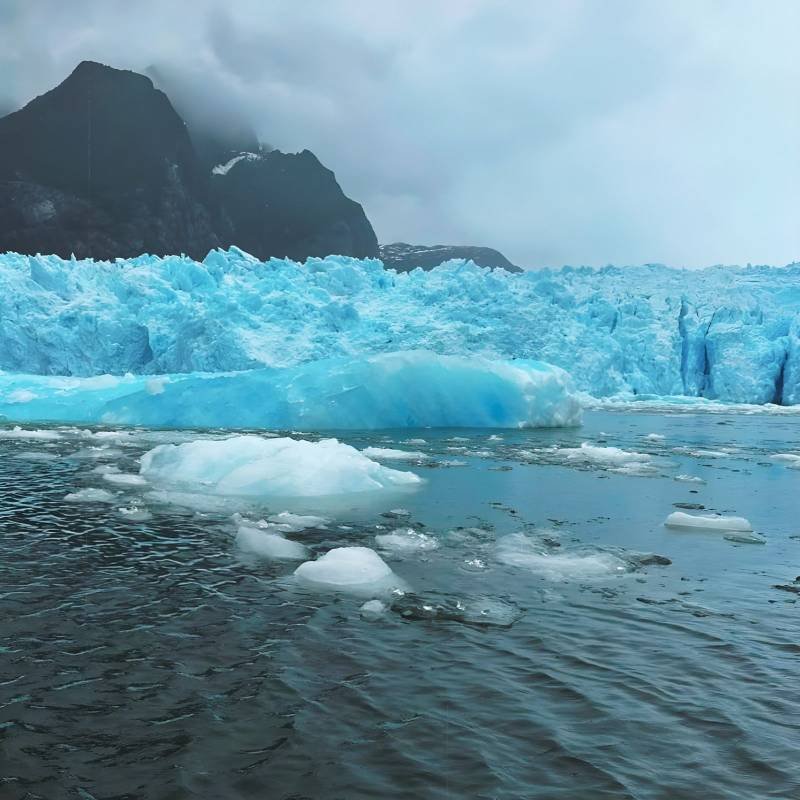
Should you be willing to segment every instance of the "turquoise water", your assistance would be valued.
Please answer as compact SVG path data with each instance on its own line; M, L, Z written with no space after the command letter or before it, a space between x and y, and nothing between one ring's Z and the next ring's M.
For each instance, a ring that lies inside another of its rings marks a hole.
M295 565L254 559L235 548L233 510L254 518L283 508L191 506L151 494L152 487L117 487L92 470L100 463L135 472L137 458L156 443L187 436L163 431L109 439L66 431L57 441L0 438L0 798L562 798L800 798L800 628L795 577L800 576L800 472L770 456L800 452L800 423L795 417L595 412L588 413L582 429L540 431L387 431L341 436L351 444L423 451L421 463L390 462L425 477L423 489L390 502L341 509L326 527L288 535L318 554L349 543L376 547L374 535L409 527L435 538L438 549L383 557L412 591L373 622L361 617L362 598L305 590L290 578ZM705 507L687 512L745 516L765 543L744 545L718 532L669 529L662 524L678 503ZM570 450L585 442L642 454L632 469L585 460ZM65 503L64 495L91 486L119 493L112 503ZM527 544L536 559L508 558L508 541ZM135 505L151 516L138 522L117 511ZM683 474L705 482L674 480Z

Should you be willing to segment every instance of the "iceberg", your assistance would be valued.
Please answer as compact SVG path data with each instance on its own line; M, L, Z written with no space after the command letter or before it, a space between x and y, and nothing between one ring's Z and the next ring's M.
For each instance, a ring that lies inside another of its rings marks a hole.
M800 405L800 264L778 267L713 267L697 271L660 266L546 269L514 274L455 259L428 271L395 272L377 260L340 257L310 258L302 265L287 259L259 260L234 247L211 251L201 263L183 256L143 256L118 261L66 260L53 256L0 255L0 369L10 373L90 377L108 373L156 376L296 367L329 359L359 357L424 348L440 355L543 361L570 371L578 389L595 398L617 398L622 402L669 397L674 404L688 398L744 404ZM24 382L3 392L5 407L29 405L38 391ZM154 398L169 392L170 381L150 383Z
M672 512L664 522L665 527L676 528L710 530L718 530L728 532L739 532L750 533L753 529L751 523L744 517L726 517L718 515L711 516L707 515L692 515L682 512Z
M402 589L404 584L374 550L360 546L333 548L316 560L304 562L295 570L294 575L298 583L308 588L344 592L364 596L370 596L387 594L394 589Z
M296 430L317 430L425 427L544 427L578 425L582 409L566 371L536 361L496 361L477 357L443 356L424 351L384 353L376 356L326 359L294 367L215 374L176 374L163 377L153 392L153 377L140 376L76 378L0 374L0 414L8 420L70 422L177 427L215 427ZM36 397L23 404L8 402L7 396L24 386ZM386 449L379 455L387 459L400 452ZM410 453L396 457L425 458L424 454Z
M414 488L423 482L415 473L387 468L371 460L352 447L331 438L313 442L285 437L265 438L253 435L241 435L219 440L202 439L176 445L170 444L159 445L145 453L141 459L140 474L150 483L166 488L227 497L287 498L318 497L332 497L373 492L381 490Z

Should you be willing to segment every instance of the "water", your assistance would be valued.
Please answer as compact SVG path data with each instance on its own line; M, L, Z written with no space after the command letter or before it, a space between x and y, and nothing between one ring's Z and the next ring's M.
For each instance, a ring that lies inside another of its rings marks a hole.
M409 526L436 538L440 547L385 559L414 592L373 622L361 618L361 598L303 591L288 578L295 565L260 561L236 551L230 507L198 511L154 498L147 487L113 485L92 469L105 463L136 472L136 458L158 442L188 436L161 431L98 439L76 430L55 441L0 439L0 798L669 798L800 798L800 630L795 577L800 575L799 472L769 458L774 453L800 452L800 430L794 417L593 412L578 431L481 431L393 431L341 437L356 446L403 447L430 455L424 464L405 465L426 478L424 489L399 501L409 513L384 515L387 507L344 510L328 527L291 535L318 553L346 544L375 545L375 534ZM677 502L749 518L766 544L739 544L716 532L669 530L661 524ZM584 441L651 455L628 475L564 452ZM120 493L113 503L66 503L64 495L89 486ZM137 522L117 510L134 504L152 516ZM673 563L651 563L641 554L658 554ZM681 473L702 478L706 483L675 481ZM241 508L254 520L267 509Z

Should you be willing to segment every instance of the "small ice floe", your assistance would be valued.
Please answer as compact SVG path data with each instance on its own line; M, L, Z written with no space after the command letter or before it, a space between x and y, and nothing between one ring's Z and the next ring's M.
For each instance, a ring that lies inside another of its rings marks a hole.
M682 512L672 512L664 522L665 527L676 528L741 532L752 532L751 523L744 517L726 517L719 515L692 515Z
M103 476L104 480L117 485L130 486L144 486L148 484L147 480L138 474L123 473L114 471L107 471Z
M360 614L363 619L367 621L376 621L385 616L388 607L381 601L377 599L366 601L360 608Z
M379 556L373 549L360 546L334 548L316 560L303 563L295 570L294 575L297 581L306 588L344 592L363 596L385 594L396 588L405 589L404 583Z
M279 526L284 532L297 532L311 528L324 529L329 520L321 516L296 514L286 511L267 517L269 522Z
M722 537L729 541L741 544L766 544L766 540L764 537L752 532L728 532Z
M423 482L415 473L384 467L352 447L333 439L326 439L315 442L284 437L268 438L252 435L239 435L220 440L198 440L177 445L160 445L142 455L140 473L147 481L184 490L196 487L202 493L236 497L283 497L288 498L331 497L390 489L415 488Z
M237 529L236 544L240 550L263 557L276 560L302 560L308 557L308 550L304 545L285 538L280 534L259 527L241 526Z
M517 605L495 598L487 597L455 597L433 594L419 595L411 593L394 595L390 609L405 619L428 621L449 621L480 626L510 627L525 614Z
M642 476L657 474L658 470L653 463L654 459L651 455L634 451L627 451L618 447L594 445L584 441L579 448L556 448L554 452L555 456L563 458L568 464L576 464L594 467L624 474Z
M592 549L554 550L535 539L520 533L506 535L497 541L496 550L496 557L499 562L512 566L524 568L539 574L546 579L563 581L587 579L625 573L631 570L631 565L621 558L610 553Z
M116 496L110 492L103 489L95 488L91 487L82 489L72 493L67 494L64 498L65 501L72 502L102 502L100 503L114 502Z
M652 459L650 455L633 451L627 451L617 447L593 445L585 441L579 448L563 448L562 452L568 460L603 465L621 466L633 463L641 463L648 462Z
M130 521L139 522L145 521L151 519L152 515L146 508L132 504L131 506L118 508L118 513L124 518Z
M681 474L674 476L674 480L680 482L700 484L704 484L707 482L705 480L699 477L686 474Z
M0 428L0 439L15 439L52 441L61 439L62 435L58 432L54 430L44 429L24 429L19 426L11 428Z
M402 444L418 446L420 445L424 445L428 442L424 439L420 438L412 438L406 440L402 442Z
M100 464L92 469L91 471L98 474L119 473L121 468L113 464Z
M14 458L30 461L36 461L41 462L58 460L59 456L55 454L41 451L26 451L14 454Z
M424 461L430 459L426 453L419 451L405 451L397 449L376 447L370 446L361 451L365 456L372 459L385 460L416 461Z
M397 528L389 533L376 535L375 540L380 549L390 551L396 554L407 554L430 551L439 548L439 542L433 537L412 528Z
M800 454L788 453L780 453L770 456L771 460L780 463L785 464L787 468L800 470Z

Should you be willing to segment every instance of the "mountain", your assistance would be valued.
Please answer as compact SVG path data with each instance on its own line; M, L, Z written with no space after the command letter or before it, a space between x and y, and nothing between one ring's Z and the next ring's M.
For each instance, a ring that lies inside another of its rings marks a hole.
M524 270L512 263L498 251L488 247L435 245L431 246L414 245L399 242L380 246L379 255L385 266L400 271L409 271L419 267L426 270L431 269L444 261L455 259L471 260L480 267L501 267L510 272L519 273Z
M236 244L262 259L282 255L302 260L311 255L378 256L375 234L361 206L345 196L332 174L308 151L295 155L258 151L230 165L239 146L260 147L249 131L233 132L227 140L213 139L206 130L193 135L164 93L146 76L88 61L81 63L63 83L0 120L0 250L107 259L139 255L184 253L200 259L213 247ZM228 159L228 169L213 166L217 159Z
M212 176L212 187L235 232L235 241L230 242L251 253L269 252L274 255L300 260L310 256L324 256L330 254L345 254L361 258L378 256L378 244L375 234L361 206L344 195L336 180L333 172L324 167L311 151L305 150L298 154L287 154L277 151L243 154L215 170Z

